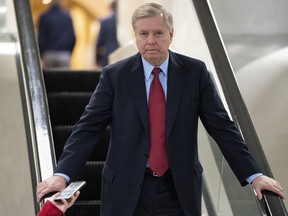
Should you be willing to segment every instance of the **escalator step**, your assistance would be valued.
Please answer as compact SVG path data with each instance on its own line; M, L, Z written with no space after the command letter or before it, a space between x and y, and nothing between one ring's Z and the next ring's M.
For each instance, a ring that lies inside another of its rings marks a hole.
M50 70L46 70L42 73L44 74L45 85L47 93L52 92L64 91L79 92L92 92L95 90L97 83L98 85L100 75L100 71L68 71Z
M91 200L93 201L76 201L72 207L68 209L66 213L65 212L65 216L100 216L100 201L96 200Z
M56 159L58 160L63 150L63 148L68 138L71 134L72 133L73 125L61 125L59 126L53 126L52 129L53 136L54 142L54 146L56 155ZM90 156L89 161L105 161L109 145L110 134L110 130L108 126L102 138L97 145L97 146Z
M52 125L70 125L68 124L74 125L79 119L83 113L85 109L85 108L89 101L91 96L91 92L59 92L55 93L49 93L48 95L48 99L51 121Z
M104 167L105 163L104 161L100 161L96 162L87 162L85 166L84 170L80 178L80 180L85 180L86 184L84 188L82 190L81 188L81 193L78 199L79 201L90 200L100 200L101 190L101 183L102 175L101 175L103 167Z
M100 71L61 71L57 70L47 70L43 72L44 76L46 90L53 136L55 151L57 162L62 152L64 146L71 133L74 126L83 113L88 102L99 81ZM71 208L67 211L65 215L72 216L78 215L85 216L96 216L100 215L100 205L102 170L104 166L109 145L109 139L110 131L108 127L101 141L100 140L85 166L80 176L80 180L86 180L86 186L81 191L81 193L78 199Z

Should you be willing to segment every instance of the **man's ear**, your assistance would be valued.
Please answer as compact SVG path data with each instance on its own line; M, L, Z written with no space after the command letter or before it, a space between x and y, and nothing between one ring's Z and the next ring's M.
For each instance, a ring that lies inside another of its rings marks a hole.
M172 41L174 33L174 29L173 28L170 32L170 43L171 45Z

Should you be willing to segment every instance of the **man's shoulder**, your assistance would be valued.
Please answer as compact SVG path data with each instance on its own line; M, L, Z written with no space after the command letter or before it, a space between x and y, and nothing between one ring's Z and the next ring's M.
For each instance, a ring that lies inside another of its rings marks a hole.
M141 64L141 57L139 53L137 53L133 55L126 58L120 60L114 63L107 66L105 66L109 69L118 69L129 68L139 65L140 62Z
M174 56L173 55L180 60L187 62L191 62L199 64L203 64L203 61L199 59L183 54L175 52L172 52L171 50L170 55Z
M52 22L59 23L59 20L72 20L72 19L69 12L64 10L57 9L51 8L45 11L40 15L40 19L44 20L50 22L48 21Z
M202 60L186 55L179 53L170 51L170 60L172 63L180 66L183 65L187 66L188 68L192 68L192 66L196 66L200 67L205 64Z

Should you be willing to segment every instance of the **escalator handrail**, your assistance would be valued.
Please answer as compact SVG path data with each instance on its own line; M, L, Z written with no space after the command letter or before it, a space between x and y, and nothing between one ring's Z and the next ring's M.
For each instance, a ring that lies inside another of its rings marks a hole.
M30 126L31 134L33 134L33 142L29 143L31 152L29 157L30 163L32 160L35 167L30 168L35 170L32 174L32 185L34 194L36 194L36 184L48 175L51 175L50 170L52 171L56 164L55 154L52 135L52 131L49 118L48 105L43 76L40 61L38 47L36 40L32 16L31 12L30 1L14 0L14 5L18 34L21 51L21 58L23 79L19 81L25 83L28 98L26 102L30 104L31 109L29 114L32 118ZM44 155L39 155L40 145L45 145L46 149L50 151L50 153L42 151ZM38 205L35 200L35 209L37 213L39 210L39 204ZM44 165L46 167L40 167Z
M194 5L210 52L225 96L231 115L241 131L244 138L245 139L250 151L264 174L273 177L273 175L266 158L260 142L246 106L242 97L230 63L219 32L208 2L201 0L193 0ZM283 200L276 194L265 192L264 198L265 202L265 206L271 211L272 215L283 216L287 216L287 211L283 203Z
M261 203L264 209L270 214L267 215L282 216L287 215L287 212L282 200L278 195L270 191L265 191L267 190L263 191L262 190L263 196ZM275 207L278 206L280 205L280 207L278 208Z

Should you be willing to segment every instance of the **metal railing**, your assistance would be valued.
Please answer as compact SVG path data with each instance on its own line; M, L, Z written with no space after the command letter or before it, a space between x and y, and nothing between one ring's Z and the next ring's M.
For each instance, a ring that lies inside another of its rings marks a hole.
M234 73L220 35L209 4L206 0L193 0L194 5L211 55L219 79L232 117L241 131L244 138L245 139L250 151L263 173L268 176L273 177L272 171L271 171L263 150L244 101L242 97L235 78ZM261 211L263 215L286 216L287 212L282 200L278 195L265 191L263 200L258 203Z
M29 153L29 160L31 161L32 179L32 186L35 195L36 193L36 186L39 181L52 175L56 163L55 154L52 135L52 131L50 123L47 99L42 70L40 62L38 47L36 40L30 5L28 0L14 0L14 6L16 18L18 34L21 52L20 59L22 66L21 71L22 73L20 82L27 93L24 97L31 109L27 111L31 119L29 125L31 136L31 141L28 145ZM35 209L37 213L40 207L35 198Z

